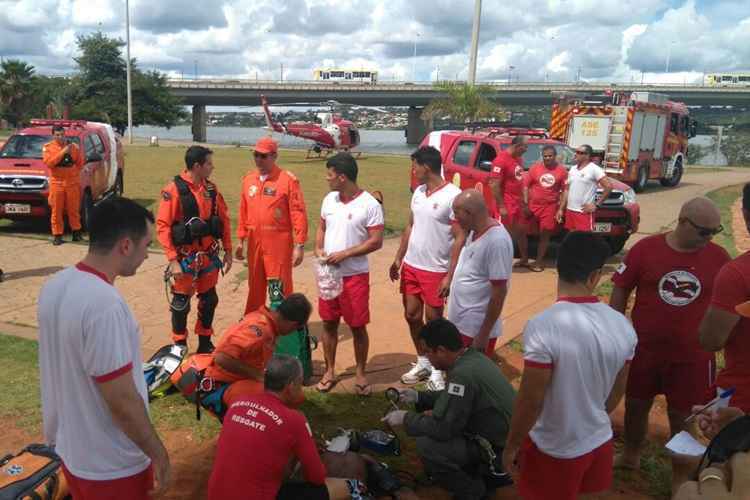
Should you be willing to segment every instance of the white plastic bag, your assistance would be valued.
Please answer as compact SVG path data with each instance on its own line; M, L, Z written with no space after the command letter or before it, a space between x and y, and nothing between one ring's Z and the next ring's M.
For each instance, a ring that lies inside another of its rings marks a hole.
M318 289L319 297L325 300L330 300L334 299L340 295L343 289L343 279L340 270L338 266L328 264L322 259L315 260L315 272Z

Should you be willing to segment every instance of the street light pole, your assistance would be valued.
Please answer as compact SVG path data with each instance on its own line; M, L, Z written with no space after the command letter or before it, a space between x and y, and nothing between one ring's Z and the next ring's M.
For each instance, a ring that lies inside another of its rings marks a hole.
M675 41L671 41L668 45L668 49L666 54L665 73L668 74L669 72L670 61L671 53L671 48L675 43Z
M413 61L412 82L416 82L416 68L417 46L417 40L420 35L421 34L417 32L415 33L414 42Z
M480 25L481 13L481 0L475 0L475 6L473 22L471 48L469 66L469 71L467 77L468 85L474 85L476 78L476 71Z
M514 70L514 66L510 65L508 67L508 74L507 85L509 85L511 84L512 72L513 68Z
M128 140L128 144L133 144L133 134L132 130L133 124L132 99L131 76L130 38L129 0L125 0L126 12L126 81L127 103Z

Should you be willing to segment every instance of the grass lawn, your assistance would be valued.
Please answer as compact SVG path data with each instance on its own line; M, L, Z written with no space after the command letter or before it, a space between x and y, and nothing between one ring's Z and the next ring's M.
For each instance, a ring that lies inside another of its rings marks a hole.
M734 186L730 186L707 193L707 197L713 201L719 207L724 231L715 237L713 241L718 244L724 247L733 258L737 256L738 252L735 243L732 224L732 206L741 195L743 186L742 183Z

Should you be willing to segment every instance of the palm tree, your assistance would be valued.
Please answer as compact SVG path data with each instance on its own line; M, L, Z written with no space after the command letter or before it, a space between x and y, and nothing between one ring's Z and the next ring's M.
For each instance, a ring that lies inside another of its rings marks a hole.
M502 109L497 103L490 100L487 95L492 91L492 87L485 85L471 85L464 83L446 81L434 85L448 96L435 99L424 108L422 115L423 120L430 120L436 117L449 116L453 121L467 124L483 119L496 117L504 113Z
M0 106L2 111L2 115L13 127L18 127L22 121L27 111L27 106L28 102L32 96L32 85L34 77L34 67L22 61L13 59L0 62Z

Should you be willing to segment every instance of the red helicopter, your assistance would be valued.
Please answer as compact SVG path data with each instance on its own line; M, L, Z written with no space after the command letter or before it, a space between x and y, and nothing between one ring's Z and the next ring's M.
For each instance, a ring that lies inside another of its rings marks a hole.
M350 151L360 144L360 135L354 123L343 118L334 112L334 106L338 104L334 101L327 102L331 107L331 111L317 113L317 117L320 123L310 122L298 122L284 123L280 121L274 121L268 106L265 96L261 95L261 101L269 129L279 133L283 133L313 141L313 145L307 150L307 159L313 153L317 154L317 157L328 156L331 152Z

